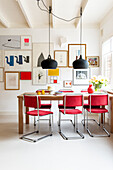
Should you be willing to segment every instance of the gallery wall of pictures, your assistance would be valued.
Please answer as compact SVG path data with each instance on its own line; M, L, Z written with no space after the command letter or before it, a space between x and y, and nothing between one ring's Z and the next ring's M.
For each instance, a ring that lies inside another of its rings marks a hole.
M62 83L62 87L67 88L71 88L73 84L74 85L88 85L89 77L89 70L73 70L72 68L72 64L74 60L79 59L80 55L80 44L68 44L68 49L66 50L63 49L59 50L54 48L54 43L50 43L50 53L53 59L55 59L58 63L58 68L55 70L45 70L41 68L41 62L45 59L47 59L48 55L49 48L48 47L48 43L36 43L32 42L32 36L30 35L24 35L18 36L14 35L16 36L0 36L0 83L4 83L4 89L7 90L20 90L20 82L22 81L26 81L30 80L33 81L31 85L38 86L36 85L58 84ZM86 52L87 48L86 44L82 44L82 54L83 58L88 60L90 68L91 67L99 67L99 56L87 56L86 58ZM68 79L65 74L63 70L67 68L71 69L72 73L73 76L72 76Z

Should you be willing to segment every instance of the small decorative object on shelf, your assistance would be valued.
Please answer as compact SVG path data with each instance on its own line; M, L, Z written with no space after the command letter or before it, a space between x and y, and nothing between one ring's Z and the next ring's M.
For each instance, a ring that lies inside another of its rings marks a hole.
M89 84L88 91L88 93L94 93L94 91L92 85L93 84Z
M98 91L100 92L102 90L103 86L107 86L108 81L107 78L101 77L103 76L100 76L96 77L98 76L93 76L90 81L90 83L92 83L94 87L95 91L99 92Z

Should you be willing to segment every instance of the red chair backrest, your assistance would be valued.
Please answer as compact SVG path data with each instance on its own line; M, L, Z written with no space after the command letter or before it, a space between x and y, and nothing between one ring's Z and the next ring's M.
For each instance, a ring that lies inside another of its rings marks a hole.
M24 95L24 106L26 107L37 108L37 101L38 99L39 107L40 109L41 106L41 101L39 95L38 97L36 96L32 96Z
M108 95L91 95L91 106L103 106L108 105ZM90 96L88 96L88 103L90 106Z
M67 107L71 107L82 106L83 104L83 96L81 95L75 95L77 96L73 95L65 95L67 96L63 96L63 105L65 105ZM65 102L66 102L66 103L65 104Z

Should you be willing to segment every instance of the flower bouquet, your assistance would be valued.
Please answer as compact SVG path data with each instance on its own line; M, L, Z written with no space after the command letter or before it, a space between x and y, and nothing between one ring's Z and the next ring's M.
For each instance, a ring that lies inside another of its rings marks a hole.
M93 76L90 81L90 83L92 83L94 87L95 91L100 91L103 85L106 86L107 86L108 81L107 78L101 77L103 76L100 76L96 77L98 76Z

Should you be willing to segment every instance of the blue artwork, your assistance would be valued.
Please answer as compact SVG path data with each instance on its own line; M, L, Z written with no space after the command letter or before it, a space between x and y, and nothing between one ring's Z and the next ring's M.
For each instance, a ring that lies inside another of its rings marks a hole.
M14 56L10 56L10 60L9 58L10 61L8 61L8 57L6 56L5 55L6 61L6 63L10 65L8 66L14 66Z
M19 65L23 64L23 56L21 55L18 56L20 57L15 56L16 60L16 63L21 64Z
M31 71L31 51L5 51L5 71Z
M27 57L23 56L24 60L24 62L29 63L29 56L25 56Z

